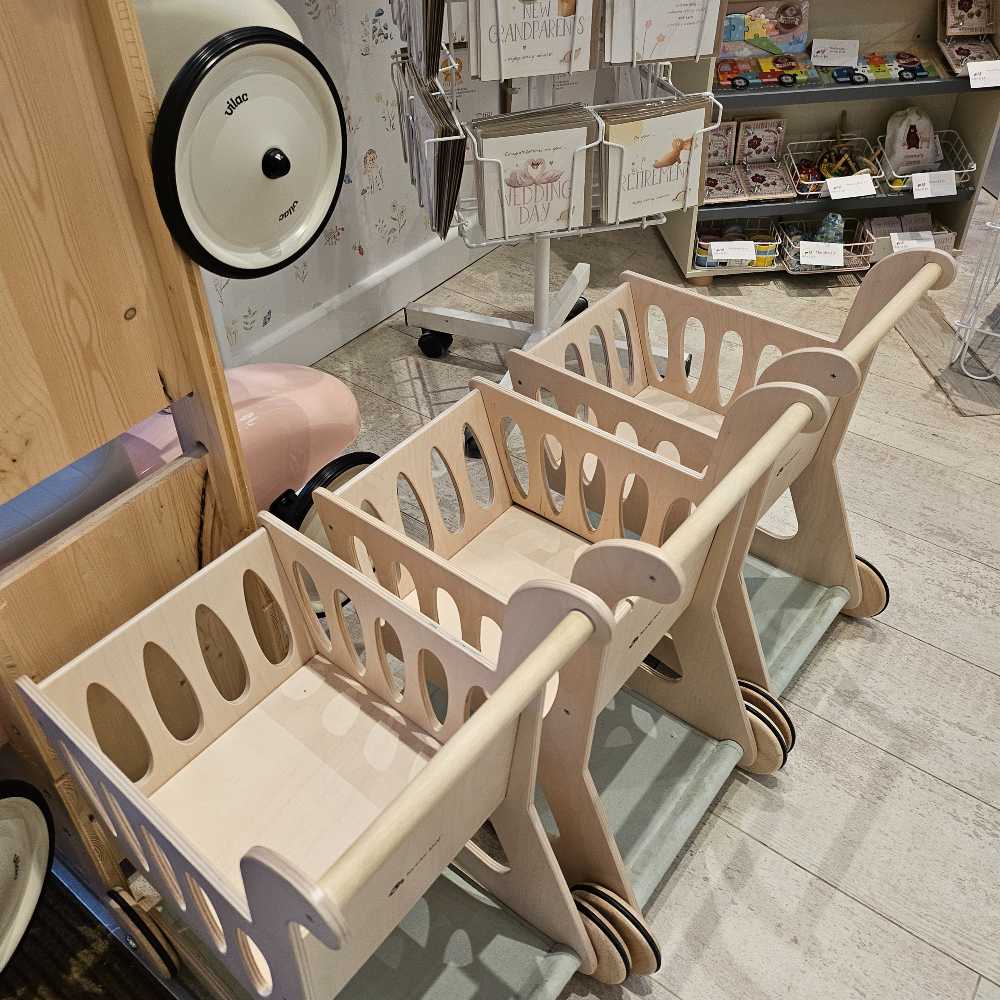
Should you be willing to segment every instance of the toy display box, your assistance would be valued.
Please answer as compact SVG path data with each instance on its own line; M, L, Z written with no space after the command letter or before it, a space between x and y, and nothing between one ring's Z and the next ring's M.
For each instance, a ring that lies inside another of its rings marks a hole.
M758 58L764 55L775 55L805 53L809 39L808 22L809 0L801 0L797 3L779 2L730 2L725 19L720 54L721 58L740 59Z
M719 87L737 90L775 86L792 86L804 84L817 84L821 78L806 55L782 53L763 57L742 59L720 58L717 64L716 79Z

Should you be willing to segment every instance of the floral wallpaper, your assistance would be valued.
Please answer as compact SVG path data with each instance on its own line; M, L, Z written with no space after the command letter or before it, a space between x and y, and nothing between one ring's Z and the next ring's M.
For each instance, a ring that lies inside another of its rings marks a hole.
M279 0L301 29L305 42L326 65L341 95L348 126L346 176L340 199L323 233L309 251L292 266L262 279L243 280L204 275L214 312L223 329L219 331L225 356L242 355L253 340L268 334L315 308L433 238L402 158L395 96L390 75L390 56L399 43L386 0Z

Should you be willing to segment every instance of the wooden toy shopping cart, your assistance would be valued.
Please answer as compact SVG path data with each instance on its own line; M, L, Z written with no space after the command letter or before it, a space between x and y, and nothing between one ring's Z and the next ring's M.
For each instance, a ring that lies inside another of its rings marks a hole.
M751 705L739 687L717 617L717 598L734 539L747 515L746 498L762 482L788 485L776 463L799 432L817 433L828 421L829 408L821 392L780 382L754 388L733 405L705 471L693 472L486 381L473 380L474 391L336 493L317 491L314 501L333 550L491 659L497 654L493 623L501 623L503 636L522 625L506 604L524 579L570 580L599 596L615 614L611 643L602 662L572 664L589 676L586 689L559 684L543 727L539 778L553 826L555 852L570 884L598 882L639 912L726 775L738 764L764 774L781 768L792 740L784 715L768 704ZM594 744L601 713L612 700L617 712L652 712L645 748L628 756L627 792L642 801L642 809L616 812L598 796L593 777L621 764L621 755ZM676 671L655 676L642 662L667 634L676 653ZM545 462L550 451L560 454L561 488L555 489ZM380 694L390 701L414 696L388 677ZM638 670L648 699L620 691ZM625 520L640 516L642 521L635 540L626 539ZM471 439L480 457L470 470L465 449ZM674 725L683 732L687 747L672 746ZM342 619L342 605L336 599L325 614ZM706 759L722 747L721 764Z
M766 514L789 483L796 525L792 533L780 536L747 521L734 545L734 556L720 595L719 611L739 677L748 686L780 694L838 612L864 618L881 613L889 599L888 585L876 568L855 554L836 470L836 459L877 347L893 326L926 291L946 287L954 277L955 263L948 254L933 250L898 253L877 264L864 279L840 336L829 338L633 273L623 274L623 285L527 353L513 349L507 356L515 389L635 442L646 450L668 454L691 470L705 467L726 417L749 387L779 379L810 385L829 398L832 416L821 431L801 433L788 447L781 479L762 486L753 501ZM698 362L690 373L682 359L693 350Z

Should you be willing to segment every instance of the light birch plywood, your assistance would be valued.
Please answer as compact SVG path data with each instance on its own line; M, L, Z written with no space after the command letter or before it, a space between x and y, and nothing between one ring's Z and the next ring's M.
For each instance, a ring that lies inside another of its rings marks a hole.
M995 848L1000 829L997 811L801 709L796 719L800 742L784 774L781 810L775 810L772 794L765 786L739 779L730 785L715 807L719 816L790 860L962 964L996 977L1000 960L995 944L1000 928L1000 856ZM941 844L950 845L946 857L940 851ZM836 771L838 781L822 780Z

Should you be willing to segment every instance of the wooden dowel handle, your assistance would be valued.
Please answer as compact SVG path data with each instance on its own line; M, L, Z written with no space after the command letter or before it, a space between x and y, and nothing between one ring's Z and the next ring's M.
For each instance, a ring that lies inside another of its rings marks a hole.
M881 341L910 308L920 300L925 293L937 285L943 275L943 270L939 264L931 262L924 265L883 307L857 334L842 350L853 361L860 366L870 357Z
M594 633L594 625L584 613L571 610L473 716L435 755L433 759L322 877L320 885L334 903L344 909L366 883L411 837L418 824L429 814L447 809L447 800L455 785L475 763L476 758L506 728L516 724L517 719L533 699L541 695L550 679L564 667Z
M725 519L744 499L752 487L774 464L788 445L813 419L813 412L807 404L799 402L791 405L733 467L662 546L664 552L669 553L672 565L684 565L684 561L714 532Z

